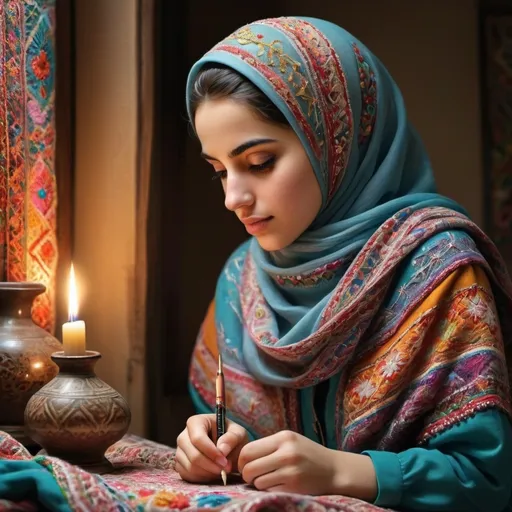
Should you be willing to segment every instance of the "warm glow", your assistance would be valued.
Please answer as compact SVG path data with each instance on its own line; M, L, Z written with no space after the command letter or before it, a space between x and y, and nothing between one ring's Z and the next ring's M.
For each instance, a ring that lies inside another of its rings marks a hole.
M73 263L71 266L69 280L68 308L69 321L75 321L78 316L78 298L74 268Z

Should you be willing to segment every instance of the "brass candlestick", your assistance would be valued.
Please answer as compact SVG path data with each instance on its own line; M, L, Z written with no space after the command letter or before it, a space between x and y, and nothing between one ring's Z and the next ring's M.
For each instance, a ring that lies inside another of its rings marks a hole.
M128 403L118 392L95 375L94 367L101 356L100 352L86 351L86 355L66 356L63 351L52 353L51 359L59 366L59 374L31 397L25 410L25 427L28 435L40 445L48 455L57 457L95 473L105 473L113 468L104 456L106 449L122 438L129 428L131 415Z

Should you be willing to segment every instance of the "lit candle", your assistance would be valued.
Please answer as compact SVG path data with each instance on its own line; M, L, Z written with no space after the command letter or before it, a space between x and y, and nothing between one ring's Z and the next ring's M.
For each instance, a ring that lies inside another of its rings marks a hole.
M69 321L62 326L63 348L65 355L69 356L78 355L85 355L86 349L85 321L77 320L78 312L78 302L75 275L73 263L70 270L69 285L68 309Z

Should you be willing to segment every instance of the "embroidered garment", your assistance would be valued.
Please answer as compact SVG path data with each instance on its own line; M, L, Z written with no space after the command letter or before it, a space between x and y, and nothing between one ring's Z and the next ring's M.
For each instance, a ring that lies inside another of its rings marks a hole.
M350 326L343 349L348 350L362 322L372 323L366 330L364 347L356 348L348 371L335 373L330 381L324 420L328 434L323 442L331 447L354 451L375 448L393 450L428 439L479 410L492 406L509 412L509 387L499 317L491 287L481 269L489 267L469 236L453 231L435 235L413 252L400 269L403 282L394 275L389 279L381 272L370 276L374 281L394 279L394 286L380 300L371 289L363 290L360 285L366 265L352 277L348 271L340 283L349 278L348 290L366 294L368 300L357 307L350 304L350 295L341 299L350 308L358 307L353 315L338 313L341 327ZM244 371L239 366L225 365L228 408L234 420L247 427L254 437L269 435L284 429L294 429L321 443L313 402L315 387L310 385L299 389L281 388L263 384ZM218 351L231 360L244 355L232 333L216 319L217 301L233 301L238 290L234 272L247 257L247 248L242 247L240 255L233 258L225 272L226 281L234 286L219 289L206 317L194 353L191 370L193 394L203 410L215 403L215 363ZM326 362L339 358L338 365L343 365L343 354L336 355L337 337L327 338ZM400 239L385 246L396 257L404 243ZM379 303L380 314L374 316L375 302ZM370 250L370 254L383 254L382 246L380 251ZM431 214L432 209L416 213ZM418 431L416 421L420 421L422 429ZM455 288L450 284L455 278L457 284ZM469 262L478 265L474 271Z

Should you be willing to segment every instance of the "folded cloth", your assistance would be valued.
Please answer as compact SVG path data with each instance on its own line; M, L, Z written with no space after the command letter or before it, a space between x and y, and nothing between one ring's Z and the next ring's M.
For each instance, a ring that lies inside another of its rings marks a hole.
M0 499L7 499L13 501L29 500L36 503L45 509L54 512L70 512L71 510L66 499L52 474L38 463L33 461L25 460L0 460Z

